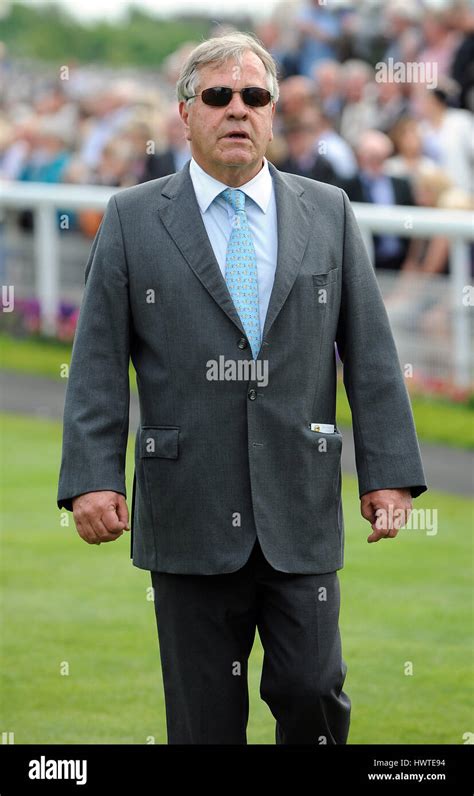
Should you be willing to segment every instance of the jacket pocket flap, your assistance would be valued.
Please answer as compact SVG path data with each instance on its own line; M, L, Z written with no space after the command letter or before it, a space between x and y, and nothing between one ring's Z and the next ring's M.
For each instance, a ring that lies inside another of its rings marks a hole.
M327 272L326 273L312 274L312 278L314 285L324 285L332 282L336 280L338 276L339 270L338 268L334 268Z
M178 458L179 436L179 427L173 426L142 426L140 430L140 458L154 457L174 459Z

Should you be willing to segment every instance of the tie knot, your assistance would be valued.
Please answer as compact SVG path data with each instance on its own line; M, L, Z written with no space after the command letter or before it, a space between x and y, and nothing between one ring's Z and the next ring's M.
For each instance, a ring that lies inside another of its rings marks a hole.
M239 189L232 189L228 188L222 192L224 198L231 206L235 212L244 211L245 207L245 193Z

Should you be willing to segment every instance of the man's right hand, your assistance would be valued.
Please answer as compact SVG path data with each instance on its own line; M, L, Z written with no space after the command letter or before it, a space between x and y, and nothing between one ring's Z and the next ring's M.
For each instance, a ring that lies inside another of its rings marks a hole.
M128 510L125 498L122 494L112 491L96 491L75 496L72 500L73 515L77 530L80 536L89 544L98 544L116 540L122 535L124 530L129 530L128 523Z

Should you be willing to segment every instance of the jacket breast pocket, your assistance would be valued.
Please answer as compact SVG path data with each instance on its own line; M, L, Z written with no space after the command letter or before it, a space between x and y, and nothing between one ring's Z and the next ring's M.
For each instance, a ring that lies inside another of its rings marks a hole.
M338 268L334 268L325 273L311 274L312 279L314 286L324 286L333 282L338 278L339 270Z
M179 454L179 434L180 428L177 426L141 426L140 431L140 458L156 458L177 459Z

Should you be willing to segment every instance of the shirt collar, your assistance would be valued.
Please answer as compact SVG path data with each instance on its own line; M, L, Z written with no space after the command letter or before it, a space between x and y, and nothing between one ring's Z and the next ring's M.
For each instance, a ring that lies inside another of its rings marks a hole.
M219 181L204 171L194 158L192 157L190 161L190 173L198 204L202 213L205 213L216 197L226 188L231 187ZM267 158L263 158L264 163L259 172L248 182L238 187L259 206L263 213L267 213L272 191L272 178L268 166Z

